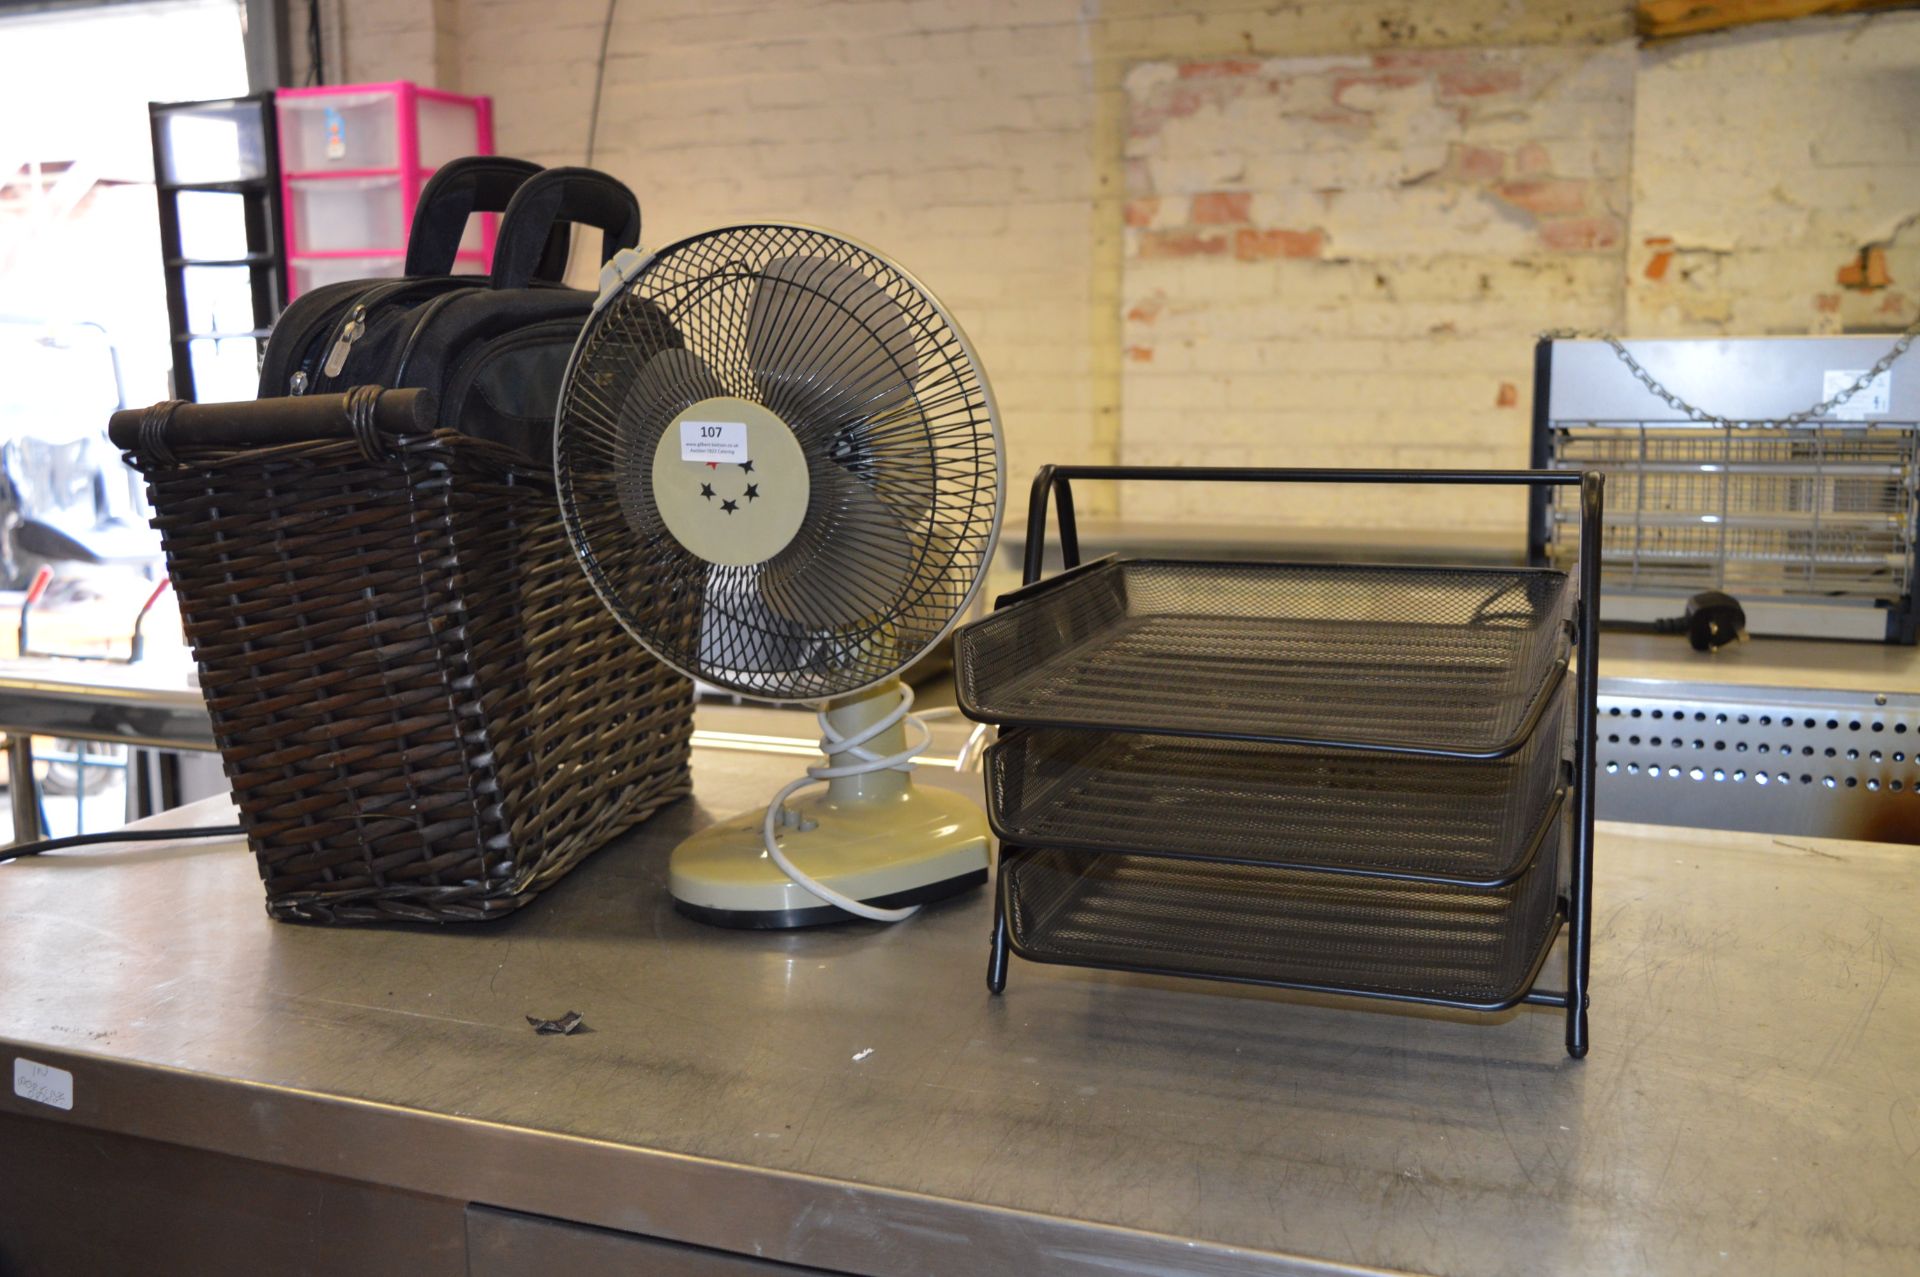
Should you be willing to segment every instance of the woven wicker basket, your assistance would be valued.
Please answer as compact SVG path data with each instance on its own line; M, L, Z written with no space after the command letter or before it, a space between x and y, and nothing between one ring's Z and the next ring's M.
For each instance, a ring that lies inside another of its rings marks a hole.
M567 546L549 472L498 445L432 427L432 406L416 392L362 392L236 405L165 405L115 418L114 436L145 476L220 749L275 918L331 923L485 920L517 909L614 836L687 791L692 686L644 653L598 600Z

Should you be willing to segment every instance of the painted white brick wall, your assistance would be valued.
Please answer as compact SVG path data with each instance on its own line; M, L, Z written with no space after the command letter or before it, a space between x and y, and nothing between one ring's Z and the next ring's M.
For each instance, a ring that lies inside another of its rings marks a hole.
M1628 286L1628 320L1637 334L1780 333L1900 328L1912 319L1920 290L1920 56L1920 13L1891 13L1864 18L1822 19L1691 41L1645 55L1636 93L1633 211ZM1842 286L1837 276L1869 245L1883 245L1888 285L1870 290Z
M1129 76L1122 447L1127 462L1440 468L1525 465L1532 336L1550 325L1618 326L1626 218L1634 51L1621 44L1604 47L1394 52L1367 57L1187 60L1138 64ZM1518 501L1469 490L1298 489L1251 507L1204 488L1154 485L1126 494L1128 515L1317 524L1520 528Z
M1608 326L1634 333L1825 330L1901 324L1914 310L1920 235L1902 222L1920 210L1920 14L1802 21L1641 51L1629 46L1630 0L1322 0L1278 7L1267 0L619 0L595 160L640 191L651 244L734 219L789 218L841 228L898 257L941 294L977 341L1002 400L1016 485L1046 459L1242 460L1440 465L1524 462L1532 334L1545 326ZM500 149L552 164L581 162L605 0L324 0L337 66L354 79L411 78L495 96ZM1201 493L1177 503L1136 494L1128 513L1303 522L1510 525L1503 506L1441 494L1364 508L1325 498L1290 498L1283 510L1234 510ZM1221 71L1150 140L1130 137L1130 108L1177 101L1183 65ZM1239 62L1298 78L1273 100L1223 96L1218 81ZM1843 288L1839 270L1875 243L1890 284ZM1299 102L1345 74L1337 122L1302 115ZM1193 197L1245 194L1246 205L1214 200L1196 224ZM1489 93L1460 92L1476 69L1497 86Z
M1094 179L1090 55L1081 4L1068 0L952 4L910 0L712 0L622 0L613 31L594 163L628 181L640 195L651 246L732 220L779 219L817 223L867 241L905 264L938 293L976 342L1000 400L1016 477L1049 459L1086 456L1091 445L1093 368L1089 314ZM581 161L605 0L463 0L460 34L462 85L495 95L499 149L549 163Z

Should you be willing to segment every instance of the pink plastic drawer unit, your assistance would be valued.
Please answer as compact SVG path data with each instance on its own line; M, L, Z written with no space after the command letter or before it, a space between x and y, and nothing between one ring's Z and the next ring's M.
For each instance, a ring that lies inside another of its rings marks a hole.
M443 163L461 156L493 153L490 97L452 94L405 82L282 89L276 93L285 238L289 262L289 298L330 281L401 274L413 215L424 180ZM477 218L462 241L457 270L486 271L491 258L496 217Z

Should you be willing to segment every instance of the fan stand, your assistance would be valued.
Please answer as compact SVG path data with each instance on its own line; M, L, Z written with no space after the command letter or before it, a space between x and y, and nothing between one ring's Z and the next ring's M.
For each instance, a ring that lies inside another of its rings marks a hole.
M791 862L824 885L867 904L898 908L941 899L986 883L989 835L983 811L971 799L948 790L914 787L908 770L886 769L833 778L818 792L788 801L778 822L778 845ZM803 927L850 920L854 916L814 895L773 863L763 844L764 809L754 808L689 837L675 848L669 865L669 888L678 909L692 918L722 926L762 929ZM830 704L823 717L834 736L847 739L885 719L901 702L900 680L890 678L868 691ZM901 720L868 741L866 750L883 757L907 750L906 724ZM828 754L829 766L857 765L861 760L851 752Z

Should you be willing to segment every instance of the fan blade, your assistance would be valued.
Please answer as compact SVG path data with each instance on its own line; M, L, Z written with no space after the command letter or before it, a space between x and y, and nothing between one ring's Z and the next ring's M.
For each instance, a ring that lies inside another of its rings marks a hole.
M910 397L920 371L914 332L902 307L857 270L823 257L780 257L769 264L756 285L747 316L747 346L764 401L804 438L810 429L830 428L896 408Z
M810 524L788 549L765 565L760 578L760 594L772 612L805 629L822 632L858 630L894 613L927 565L925 528L907 519L858 477L836 467L824 467L824 478L816 477Z
M736 568L712 565L707 568L704 595L701 604L698 656L701 667L708 675L744 691L775 695L784 675L811 666L821 639L808 633L770 607L761 595L757 573L748 573Z
M645 536L656 535L661 529L652 491L652 462L661 435L682 412L701 400L726 394L723 384L704 361L688 350L675 348L659 352L635 375L617 415L619 472L618 491L620 506L629 527Z

